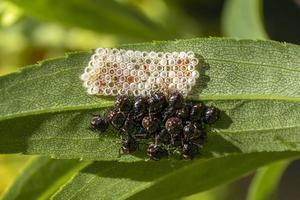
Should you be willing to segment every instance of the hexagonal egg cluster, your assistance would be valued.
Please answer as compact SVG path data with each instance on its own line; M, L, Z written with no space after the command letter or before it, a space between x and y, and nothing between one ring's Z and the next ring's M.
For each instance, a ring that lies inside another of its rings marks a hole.
M92 57L80 78L84 81L84 86L87 90L88 94L93 95L115 96L120 95L147 96L156 91L160 91L167 95L171 92L175 91L180 92L183 96L187 96L196 82L196 80L199 76L199 73L196 69L196 65L198 64L198 60L192 51L186 52L175 52L171 53L138 51L120 49L98 48L92 56Z
M182 94L178 92L173 92L167 96L160 92L154 92L149 96L139 96L135 97L127 95L117 96L114 107L103 116L98 115L93 117L90 124L91 129L99 133L105 132L108 126L112 126L121 136L121 146L119 151L122 155L132 153L138 149L138 144L148 144L146 153L151 160L158 160L179 151L183 159L191 159L199 153L201 148L206 140L208 128L219 119L220 111L215 107L211 106L207 106L203 103L198 103L186 102Z

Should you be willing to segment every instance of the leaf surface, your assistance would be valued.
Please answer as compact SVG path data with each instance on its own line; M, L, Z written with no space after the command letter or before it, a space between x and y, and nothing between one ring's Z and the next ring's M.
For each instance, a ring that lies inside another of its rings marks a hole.
M95 162L78 173L69 184L65 185L53 198L54 200L75 199L143 199L149 200L154 199L162 200L169 199L175 199L210 189L216 186L233 180L252 171L258 167L275 161L290 157L299 156L299 153L291 152L280 152L276 153L262 153L240 154L216 158L197 160L189 162L180 161L172 162L166 160L162 160L158 162L149 161L149 162L142 161L126 163L127 162L103 161Z
M78 171L88 164L88 162L80 162L76 160L56 160L44 157L40 157L34 159L22 172L16 179L7 192L3 195L2 200L33 200L40 199L38 200L47 199L52 195Z
M221 120L213 126L209 135L209 139L203 150L203 156L216 156L239 152L276 151L300 151L300 106L299 102L300 64L300 48L296 45L267 41L236 40L216 38L147 43L122 46L125 48L152 51L194 51L201 61L199 69L201 75L200 79L189 98L196 101L203 100L209 104L213 104L222 109ZM85 91L79 78L89 60L91 52L70 54L65 57L46 61L28 68L19 73L0 77L0 153L17 153L50 155L54 157L65 158L79 158L97 160L118 160L119 138L110 130L106 135L98 135L88 129L91 114L101 112L113 104L112 98L88 96ZM144 158L144 152L140 151L134 156L122 156L121 158L132 160Z

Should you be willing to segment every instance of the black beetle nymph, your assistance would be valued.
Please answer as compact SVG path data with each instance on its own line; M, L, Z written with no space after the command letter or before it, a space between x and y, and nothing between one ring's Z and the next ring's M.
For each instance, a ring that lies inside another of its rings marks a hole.
M139 143L144 140L149 142L149 138L152 142L147 148L146 153L151 160L159 160L170 153L169 149L179 149L184 160L192 160L196 154L203 145L207 137L207 132L205 128L214 123L219 119L220 111L215 107L211 106L207 106L203 103L194 104L192 103L186 103L182 95L178 92L171 93L168 97L161 92L154 92L149 98L142 96L135 97L123 95L117 97L114 107L106 113L105 118L98 115L94 116L90 123L90 128L95 131L101 132L105 132L110 124L122 135L121 142L121 146L119 150L120 154L130 154L136 151Z
M108 120L104 118L99 115L95 115L92 119L90 123L90 128L93 130L101 132L105 132L107 129L109 125L109 124Z

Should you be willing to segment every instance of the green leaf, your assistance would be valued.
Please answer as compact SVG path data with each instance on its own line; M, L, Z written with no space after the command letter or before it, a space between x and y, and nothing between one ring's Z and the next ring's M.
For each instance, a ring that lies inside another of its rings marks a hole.
M64 186L53 198L54 200L69 199L139 199L151 200L154 199L160 200L175 199L206 190L235 179L246 174L260 166L279 160L290 157L299 156L299 153L285 152L279 153L262 153L240 154L217 158L197 160L189 162L181 161L171 162L167 160L162 160L158 162L147 162L143 161L127 163L126 162L104 161L95 162L79 172L77 176L73 178L72 182Z
M66 0L62 1L58 0L33 0L29 1L17 0L9 0L23 9L28 14L43 20L53 21L61 23L68 26L74 26L89 29L100 32L110 33L142 39L161 39L166 38L166 32L163 31L162 28L155 24L142 13L126 4L118 2L114 0Z
M271 199L272 195L275 191L276 190L282 175L290 162L291 161L280 161L267 166L266 166L260 169L255 176L250 186L247 199L250 200L267 200Z
M52 195L64 184L77 172L81 169L89 164L88 162L80 162L76 160L56 160L43 157L40 157L33 160L23 171L17 178L6 193L5 193L2 200L31 200L40 199L38 200L47 199Z
M264 39L268 38L267 34L264 28L262 12L262 6L263 0L227 0L224 7L222 21L222 26L223 32L225 36L242 38L249 39Z
M236 40L216 38L147 43L123 46L130 49L162 51L194 51L201 61L199 68L201 78L189 98L195 100L203 100L210 104L214 104L222 110L221 119L209 134L209 139L203 150L203 157L224 155L237 152L278 151L300 151L300 91L298 86L300 82L300 47L296 45L267 41ZM105 135L96 134L88 129L91 114L101 112L113 104L112 98L88 96L79 78L90 58L92 52L87 53L75 53L62 58L50 60L28 68L19 73L0 77L0 153L9 153L40 154L60 158L79 158L97 160L114 160L119 159L119 139L111 130ZM120 158L132 160L144 158L145 154L142 150L133 156L123 156Z

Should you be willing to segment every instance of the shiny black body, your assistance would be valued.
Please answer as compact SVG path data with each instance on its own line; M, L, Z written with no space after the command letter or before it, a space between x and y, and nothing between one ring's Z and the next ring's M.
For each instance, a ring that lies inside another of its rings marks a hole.
M131 135L132 135L136 134L139 130L140 126L135 122L132 116L127 116L127 117L122 128L123 133L124 132L126 132Z
M183 137L184 141L189 141L193 143L195 145L199 147L201 147L206 139L207 135L205 130L198 124L194 122L189 122L184 126L183 131Z
M90 128L95 131L104 132L106 131L109 125L109 122L104 118L99 115L95 115L92 119L90 123Z
M167 131L171 136L172 137L176 137L181 135L183 128L182 120L180 118L176 117L172 117L168 119L165 124L165 127Z
M114 116L115 116L118 111L115 109L111 109L110 111L109 109L105 115L107 120L111 123L112 120Z
M136 97L133 108L134 112L135 115L139 116L144 115L148 113L148 99L146 97L138 96L140 97Z
M156 133L160 130L160 122L157 118L148 116L144 117L142 121L142 125L147 132L151 135L154 135Z
M175 109L179 109L183 107L184 105L184 98L182 94L178 92L175 92L171 94L169 98L169 107L171 107Z
M115 103L115 109L117 109L122 112L127 113L132 109L133 103L133 102L129 96L117 96Z
M167 131L164 127L155 137L155 144L167 144L165 145L171 144L171 138L170 133L169 135Z
M132 136L128 135L126 135L122 137L122 145L120 150L125 154L128 154L133 152L136 151L137 147L136 141L135 140Z
M165 152L160 145L152 144L150 144L147 149L147 154L150 159L157 161L159 160L164 156Z
M111 119L111 124L117 129L118 129L122 128L126 119L126 115L122 112L118 111L119 112L114 112L114 114Z
M194 122L189 122L184 126L183 131L183 135L185 140L194 140L192 139L197 138L201 136L203 131L202 130L201 126L198 124Z
M164 123L170 118L175 116L176 112L176 110L172 107L167 107L164 111L162 115L162 122Z
M148 101L149 105L149 112L153 114L155 114L159 113L167 106L167 102L166 98L164 94L160 92L156 92L152 94Z
M218 120L220 116L220 112L219 109L215 108L217 107L209 106L211 107L207 107L205 110L203 118L203 122L210 125L214 123Z
M205 105L203 103L199 103L199 104L194 105L191 107L190 114L190 119L193 121L200 121L202 119L205 109Z
M189 105L186 105L182 108L177 110L176 112L176 116L183 120L183 121L187 121L191 119L190 118L191 105L187 104Z

